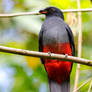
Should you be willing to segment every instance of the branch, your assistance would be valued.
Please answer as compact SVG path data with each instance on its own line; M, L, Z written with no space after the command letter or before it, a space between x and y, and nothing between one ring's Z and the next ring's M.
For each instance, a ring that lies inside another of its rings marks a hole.
M5 52L15 54L27 56L39 57L44 58L52 59L56 59L60 60L73 62L82 64L90 66L92 66L92 60L89 60L77 57L70 56L58 54L50 53L46 53L33 51L25 50L12 48L1 46L0 47L0 52Z
M33 15L39 15L41 14L37 11L38 12L24 12L18 13L6 14L0 14L0 18L4 18L13 17L20 16ZM61 11L65 13L70 12L92 12L92 8L89 8L85 9L69 9L63 10Z
M76 92L77 91L85 85L90 81L92 80L92 78L89 79L83 83L80 87L74 90L73 92Z
M88 89L88 92L91 92L92 84L92 79Z
M25 12L17 13L5 14L0 14L0 18L4 18L13 17L21 16L32 15L39 15L41 14L37 11L38 12Z
M65 13L70 12L92 12L92 8L88 8L84 9L69 9L63 10L61 11Z
M78 43L78 57L81 57L82 47L82 25L81 12L78 12L78 24L79 30ZM76 73L75 79L74 90L77 88L78 84L79 77L80 69L80 64L77 64ZM77 0L77 4L79 10L80 8L80 0ZM76 92L77 92L77 91L76 90Z

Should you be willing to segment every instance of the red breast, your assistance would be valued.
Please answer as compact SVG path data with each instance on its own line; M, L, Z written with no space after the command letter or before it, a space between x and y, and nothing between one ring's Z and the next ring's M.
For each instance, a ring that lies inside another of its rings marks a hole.
M67 79L67 76L68 78L71 70L72 63L67 61L56 60L48 59L44 59L45 63L45 67L48 74L48 77L53 80L58 81L56 82L60 83L64 80ZM48 52L60 54L67 54L71 56L72 54L72 52L71 47L69 42L65 43L61 43L55 44L56 43L49 45L44 45L43 48L43 52Z

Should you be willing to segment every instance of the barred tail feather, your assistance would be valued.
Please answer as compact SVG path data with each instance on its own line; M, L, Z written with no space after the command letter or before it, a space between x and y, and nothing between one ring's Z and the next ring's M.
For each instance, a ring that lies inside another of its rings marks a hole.
M63 83L59 84L58 83L54 81L49 79L49 84L50 92L70 92L70 79L67 80L62 82Z

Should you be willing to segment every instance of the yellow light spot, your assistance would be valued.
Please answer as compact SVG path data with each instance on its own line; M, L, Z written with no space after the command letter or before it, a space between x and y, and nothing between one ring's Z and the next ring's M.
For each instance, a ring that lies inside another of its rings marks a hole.
M37 67L41 64L40 59L41 58L30 57L26 57L28 66L32 68L33 69Z

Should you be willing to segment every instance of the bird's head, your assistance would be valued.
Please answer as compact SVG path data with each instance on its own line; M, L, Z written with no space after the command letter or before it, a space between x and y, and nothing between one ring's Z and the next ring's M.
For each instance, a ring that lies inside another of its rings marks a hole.
M47 17L50 16L56 16L61 17L64 21L64 16L61 10L55 7L48 7L44 9L39 11L41 14L45 14Z

